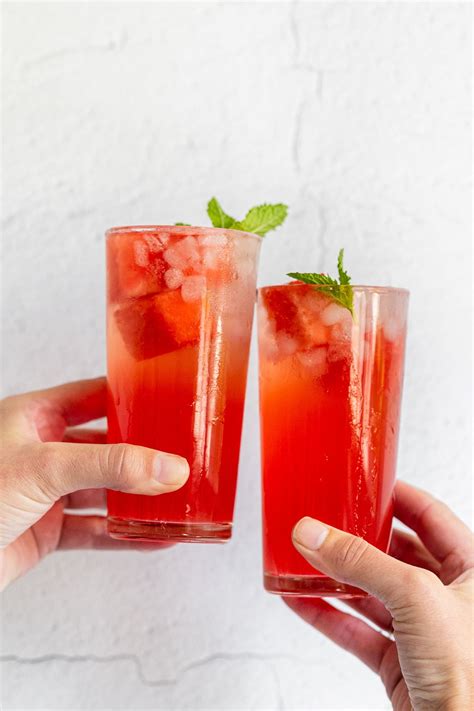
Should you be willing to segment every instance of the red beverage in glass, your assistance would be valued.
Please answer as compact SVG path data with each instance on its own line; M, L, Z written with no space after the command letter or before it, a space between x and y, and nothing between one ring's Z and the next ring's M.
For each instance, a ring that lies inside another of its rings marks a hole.
M108 310L107 323L109 400L108 405L108 441L132 443L182 455L190 464L190 478L181 490L155 497L109 491L108 496L109 533L114 537L132 539L220 542L230 538L231 534L249 348L254 305L257 263L261 239L253 234L232 230L187 227L127 227L108 230L107 237Z
M268 591L285 595L350 597L366 593L331 579L312 568L294 548L291 538L292 529L301 517L310 516L365 539L385 552L388 548L392 522L392 496L395 474L404 360L408 292L400 289L354 286L354 315L313 286L295 282L288 285L260 288L258 306L263 508L264 585Z

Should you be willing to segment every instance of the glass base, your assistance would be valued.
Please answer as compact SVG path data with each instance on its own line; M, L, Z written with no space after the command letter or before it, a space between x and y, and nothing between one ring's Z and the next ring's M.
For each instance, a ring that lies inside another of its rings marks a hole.
M356 587L341 583L325 576L301 576L273 575L264 573L264 587L268 592L282 596L317 597L360 598L369 596L366 592Z
M172 542L211 543L223 543L230 539L232 534L232 523L197 523L127 520L108 516L108 533L114 539L150 542L157 542L161 541Z

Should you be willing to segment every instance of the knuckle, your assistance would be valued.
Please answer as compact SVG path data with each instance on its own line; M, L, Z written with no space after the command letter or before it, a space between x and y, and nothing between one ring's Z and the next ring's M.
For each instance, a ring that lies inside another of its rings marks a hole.
M335 551L335 565L339 568L343 569L356 567L366 553L367 545L364 540L355 536L347 536L340 542Z
M108 445L105 449L101 467L107 473L109 477L112 476L117 486L126 490L133 488L138 484L141 478L141 468L137 459L134 449L127 444L116 444Z
M402 585L409 597L413 600L421 599L425 601L429 599L440 584L439 578L432 572L428 570L412 566L408 566L403 575L404 579Z

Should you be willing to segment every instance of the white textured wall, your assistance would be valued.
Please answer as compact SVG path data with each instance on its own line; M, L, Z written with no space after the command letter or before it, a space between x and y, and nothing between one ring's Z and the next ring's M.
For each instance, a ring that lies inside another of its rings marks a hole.
M470 515L469 430L470 70L470 5L453 3L348 3L40 3L4 3L4 347L4 391L10 393L104 372L103 231L110 225L204 220L204 203L215 192L230 211L239 214L260 200L285 200L292 208L286 227L264 241L260 283L278 282L290 268L333 269L338 246L345 246L348 266L356 281L408 286L412 294L399 475L434 491L468 520ZM310 629L261 588L260 575L256 362L252 354L234 539L227 547L178 547L160 554L71 553L55 555L9 589L4 598L4 709L371 709L388 707L381 686L371 673Z

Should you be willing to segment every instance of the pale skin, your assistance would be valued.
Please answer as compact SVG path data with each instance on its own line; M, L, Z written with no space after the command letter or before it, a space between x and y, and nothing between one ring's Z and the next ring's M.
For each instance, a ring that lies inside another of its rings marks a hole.
M317 598L288 598L284 601L300 616L379 674L396 711L435 709L462 711L473 708L472 683L474 674L473 625L474 578L474 539L468 528L445 506L424 492L399 481L395 493L395 516L417 534L394 533L389 557L358 538L306 517L293 530L293 542L300 552L313 566L334 578L362 589L371 595L348 604L392 637L384 635L360 620ZM104 508L104 488L149 495L162 495L182 487L189 475L188 462L179 456L132 445L107 445L104 432L76 427L105 415L106 385L102 377L8 398L0 402L1 449L0 454L0 588L4 588L54 550L94 548L144 548L144 544L114 541L107 535L104 515L76 515L86 508Z
M398 711L438 709L445 711L469 711L473 708L474 658L473 626L474 592L474 538L470 531L447 506L427 493L399 481L395 490L395 516L417 534L412 535L396 531L392 539L390 555L386 555L361 539L307 517L300 520L293 531L293 542L300 553L317 569L342 582L353 585L369 593L370 597L350 600L347 604L390 635L384 635L362 620L335 608L323 600L315 598L286 598L285 602L301 617L337 644L356 656L380 676L394 709Z
M105 443L105 432L93 429L84 429L76 426L106 415L106 383L104 377L71 383L48 389L7 398L0 402L0 487L0 590L35 565L46 555L56 550L91 548L123 549L132 547L143 550L147 546L113 540L107 534L105 517L101 515L76 515L86 508L105 509L105 488L139 494L162 495L180 488L189 476L188 462L179 456L137 446Z

